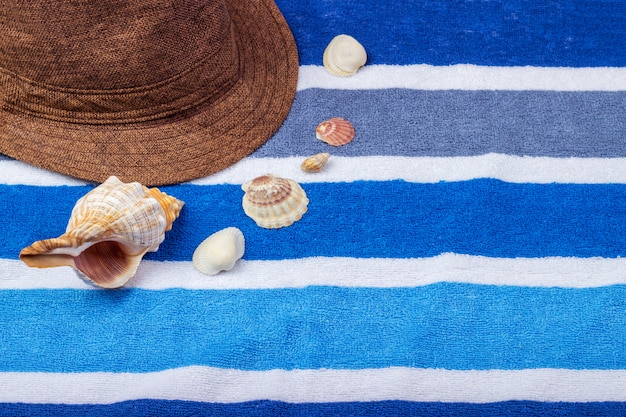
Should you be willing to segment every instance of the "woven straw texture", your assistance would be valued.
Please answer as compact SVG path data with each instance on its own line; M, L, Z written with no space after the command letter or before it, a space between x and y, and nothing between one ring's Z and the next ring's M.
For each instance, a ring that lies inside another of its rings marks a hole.
M258 148L278 129L287 115L295 93L298 59L293 37L282 16L271 1L231 2L227 5L219 1L149 1L57 2L41 0L25 13L19 2L10 2L0 15L0 40L4 46L0 59L0 98L3 104L0 152L41 167L91 181L102 182L111 175L149 185L176 183L208 175L226 168Z

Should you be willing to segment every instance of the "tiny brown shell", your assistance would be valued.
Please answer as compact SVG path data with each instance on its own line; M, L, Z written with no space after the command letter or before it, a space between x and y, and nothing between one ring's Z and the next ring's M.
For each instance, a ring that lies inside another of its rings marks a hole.
M327 163L329 159L330 155L329 153L318 153L307 158L302 162L301 167L302 171L308 172L312 172L312 173L321 171Z
M319 124L316 129L316 137L332 146L340 146L349 143L355 137L355 131L353 125L346 119L339 117L333 117Z

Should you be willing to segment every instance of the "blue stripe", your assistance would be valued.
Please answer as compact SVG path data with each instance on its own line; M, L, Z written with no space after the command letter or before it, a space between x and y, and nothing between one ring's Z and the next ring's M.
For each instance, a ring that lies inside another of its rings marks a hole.
M316 403L295 404L275 401L258 401L230 404L205 403L182 401L154 400L137 400L104 405L32 404L0 404L0 416L48 417L55 416L73 417L96 416L110 417L159 416L175 417L190 416L241 416L269 417L286 416L306 416L310 417L333 416L353 417L362 416L412 416L455 417L459 416L472 417L533 416L548 416L552 417L565 416L626 416L626 402L596 402L580 403L513 401L483 404L393 401L366 402Z
M304 289L197 291L175 289L159 291L132 289L112 291L58 290L0 291L3 316L0 325L0 371L81 372L85 371L144 372L193 365L250 370L289 369L355 369L397 366L465 370L548 368L586 369L626 369L626 317L623 301L626 297L626 286L574 289L507 287L443 283L424 287L380 289L323 287L309 287Z
M328 152L340 156L383 155L422 156L459 156L476 155L493 152L515 155L562 157L613 157L626 156L624 137L626 130L626 92L560 92L538 91L430 91L399 89L367 90L334 90L310 89L298 92L291 112L278 133L251 156L258 157L306 156L320 152ZM356 137L348 146L333 148L315 138L315 128L322 121L334 115L348 118L355 125Z
M373 3L369 0L355 0L344 2L298 2L287 0L278 0L277 3L294 32L302 64L321 64L324 49L335 35L346 33L358 39L368 51L368 64L402 64L423 63L439 65L466 63L485 65L587 66L626 66L626 8L622 1L554 1L532 0L476 1L420 0Z
M243 213L241 206L243 192L238 185L195 186L183 185L161 188L186 202L179 218L158 251L147 255L147 259L180 261L189 260L198 244L210 234L225 227L236 226L242 230L247 240L245 260L297 258L315 256L390 257L427 257L449 252L497 257L594 256L611 257L626 256L626 185L518 184L485 179L460 182L427 184L398 181L338 183L304 183L303 187L310 198L309 210L300 221L289 227L277 230L262 229ZM20 250L34 241L59 235L63 232L73 205L90 187L56 187L0 186L0 211L13 214L0 228L0 257L17 259Z
M264 157L308 156L315 153L331 151L333 155L342 156L394 155L409 156L468 156L489 153L503 153L513 155L561 157L625 157L626 153L623 138L626 127L626 92L490 91L429 91L405 89L345 90L310 89L297 92L291 112L278 132L250 157ZM342 116L352 121L357 132L356 137L348 146L332 148L315 138L315 128L322 121L333 116ZM0 160L9 158L0 154Z

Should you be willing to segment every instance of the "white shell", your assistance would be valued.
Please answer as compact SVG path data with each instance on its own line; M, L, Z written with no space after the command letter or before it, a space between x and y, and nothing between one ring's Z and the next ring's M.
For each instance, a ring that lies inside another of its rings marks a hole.
M235 227L229 227L216 232L203 241L195 250L192 258L192 262L195 268L201 272L208 275L215 275L222 271L227 271L233 268L236 262L243 257L245 250L245 239L241 230Z
M61 266L70 266L76 269L80 276L87 278L97 285L107 288L114 288L122 286L134 275L141 260L145 253L157 251L164 238L165 232L170 230L184 203L154 188L149 189L136 182L123 183L116 177L112 176L77 201L72 211L65 233L57 238L38 241L23 249L19 258L29 266L42 268Z
M348 35L342 34L335 37L329 44L325 50L323 56L323 62L324 66L329 73L339 76L350 76L355 74L367 61L367 54L363 46L354 38Z

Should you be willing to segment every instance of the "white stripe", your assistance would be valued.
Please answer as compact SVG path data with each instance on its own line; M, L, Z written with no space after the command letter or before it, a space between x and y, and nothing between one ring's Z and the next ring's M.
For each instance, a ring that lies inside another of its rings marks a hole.
M319 257L274 261L252 261L240 260L233 269L214 276L205 275L197 271L190 262L162 262L143 260L137 273L125 286L156 290L172 288L201 289L256 289L301 288L308 286L374 287L382 288L422 286L440 282L450 282L486 285L503 285L533 287L589 288L626 283L626 258L586 258L564 257L534 258L494 258L446 253L432 258L399 259L391 258L347 258ZM91 289L95 288L85 283L68 267L43 269L29 268L20 261L1 259L0 266L4 276L0 283L0 289L17 289L60 288Z
M587 183L591 184L614 183L626 184L626 158L563 158L515 156L492 153L478 156L458 157L412 157L390 156L348 157L331 156L325 169L318 173L305 173L299 168L304 157L272 158L246 158L221 172L190 182L197 185L240 184L265 173L272 173L304 183L315 182L350 182L360 180L383 181L399 179L411 182L434 183L441 181L461 181L482 178L492 178L515 183ZM13 185L17 184L43 186L74 185L83 185L88 183L65 176L30 166L22 162L10 160L0 160L0 184Z
M257 400L272 400L296 403L314 402L371 401L391 400L484 403L512 400L581 402L596 401L626 401L626 370L610 371L546 369L535 369L512 371L461 371L434 369L392 368L355 370L296 370L244 371L193 366L150 373L135 374L131 373L0 373L0 402L90 404L104 404L136 399L184 400L206 402L233 403Z
M227 183L240 184L262 174L269 172L304 183L311 182L350 182L360 180L385 181L399 179L411 182L432 183L443 181L461 181L479 178L492 178L514 183L626 183L626 158L561 158L516 156L491 153L485 155L462 157L419 157L385 156L347 157L331 156L326 167L320 173L304 173L300 168L303 157L279 158L247 158L219 173L191 182L200 185Z
M28 164L20 161L9 159L0 159L0 184L13 185L26 185L49 186L69 185L73 186L78 185L86 185L88 182L50 171L37 167Z
M352 77L339 77L331 75L321 66L308 65L300 67L298 86L298 91L312 88L333 89L373 89L402 88L428 90L518 90L569 91L626 91L626 67L590 67L580 68L558 67L499 67L462 64L446 66L436 66L421 64L414 65L365 65Z

